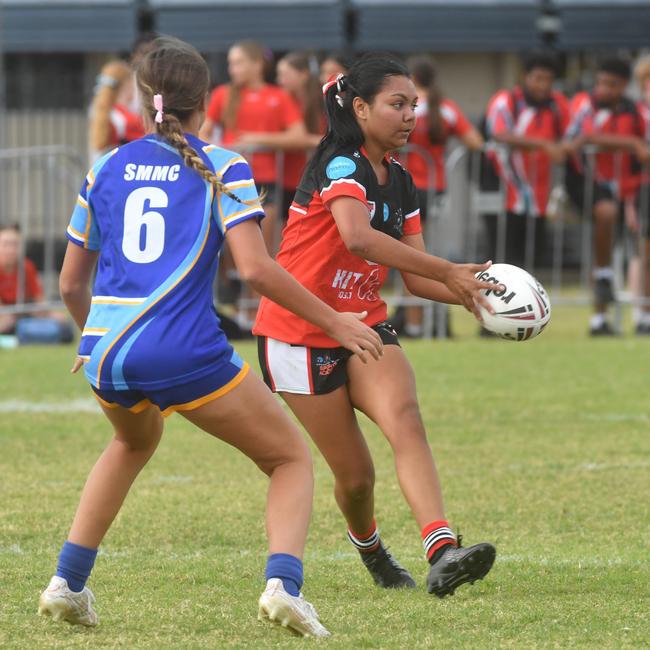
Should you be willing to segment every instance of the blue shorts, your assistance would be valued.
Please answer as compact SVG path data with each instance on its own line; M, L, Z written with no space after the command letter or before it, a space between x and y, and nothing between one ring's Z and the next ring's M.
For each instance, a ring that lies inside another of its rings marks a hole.
M210 374L189 382L159 389L115 390L99 389L91 386L100 404L107 408L115 408L122 407L134 413L138 413L152 405L157 407L165 418L176 411L187 411L195 409L215 399L224 395L233 389L244 379L250 368L247 362L243 362L235 353L228 363L219 365Z

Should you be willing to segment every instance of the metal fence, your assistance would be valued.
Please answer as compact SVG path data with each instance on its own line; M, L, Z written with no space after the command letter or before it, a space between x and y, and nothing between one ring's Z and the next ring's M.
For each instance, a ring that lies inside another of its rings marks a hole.
M75 149L63 146L48 146L0 150L0 223L18 223L22 234L21 260L26 256L35 258L42 274L45 297L48 306L59 306L57 282L65 241L65 227L85 169L85 158ZM460 146L452 150L446 161L447 193L441 197L435 191L435 165L428 151L415 145L409 145L399 154L402 161L410 153L417 153L427 163L428 181L427 203L429 207L424 237L428 252L459 261L481 261L486 255L484 215L496 214L497 226L495 262L504 261L506 246L506 192L502 178L491 192L480 188L480 152L470 152ZM550 291L553 303L583 305L591 303L593 227L591 211L596 148L585 148L584 203L582 214L578 214L565 199L563 166L554 166L552 186L556 201L554 220L549 222L550 238L549 263L543 268L535 268L535 215L526 216L525 268L540 275ZM398 274L393 274L386 295L387 302L393 307L418 305L423 308L423 335L443 337L447 334L446 307L409 295L405 292ZM285 157L283 151L276 151L276 180L269 200L278 208L269 247L277 251L288 207L283 187ZM619 237L614 250L614 264L617 286L624 287L624 266L637 254L643 270L645 262L645 248ZM620 330L623 305L642 306L646 303L643 284L638 296L619 291L615 309L615 325ZM18 305L0 305L0 313L28 312L45 306L24 304L24 277L19 273ZM231 299L238 310L254 309L258 299L240 286L240 291ZM646 182L641 185L639 216L641 221L647 220L650 185ZM270 152L268 148L248 147L244 155ZM501 145L488 142L483 153L504 149ZM237 277L233 266L226 276ZM218 298L225 297L222 281Z
M596 156L601 152L596 146L584 146L581 153L584 162L583 189L584 199L581 206L573 205L567 194L565 173L567 164L552 165L548 214L543 217L538 217L530 212L521 217L526 220L525 235L524 268L533 273L538 273L544 281L555 304L584 305L593 303L592 284L594 229L593 207L596 176ZM482 152L470 152L462 148L455 149L447 159L446 168L450 186L459 181L466 202L458 192L450 198L455 208L445 214L447 218L462 220L462 244L459 258L469 261L479 261L485 254L485 229L482 219L486 215L496 215L497 233L493 262L506 262L506 187L502 176L498 176L498 186L490 191L482 190L479 179L482 154L498 152L506 158L510 152L507 146L488 141ZM616 229L612 250L612 263L617 290L614 305L614 327L617 332L621 330L624 306L629 305L639 308L648 304L644 287L645 247L639 245L638 233L630 233L622 218ZM535 221L539 218L547 219L549 248L546 265L536 269L536 251L539 244L535 239ZM650 188L647 171L643 171L637 205L639 232L646 232L650 197ZM636 294L625 290L625 272L631 260L636 257L641 270L639 287ZM623 152L608 150L614 157L614 180L611 184L613 200L622 202L619 193ZM534 187L536 170L533 164L529 177L522 175L520 179ZM451 252L448 248L444 256L450 256Z
M0 305L0 313L22 313L61 306L58 290L58 276L65 243L65 228L85 171L85 162L74 149L63 146L50 146L0 150L0 222L6 224L17 224L21 234L21 245L18 268L23 270L25 257L33 259L41 274L45 301L35 305L25 302L25 276L23 272L17 273L17 305Z

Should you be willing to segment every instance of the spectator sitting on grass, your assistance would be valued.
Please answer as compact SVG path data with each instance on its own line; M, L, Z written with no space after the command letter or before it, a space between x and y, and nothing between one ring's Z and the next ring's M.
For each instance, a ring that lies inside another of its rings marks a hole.
M20 252L22 247L20 231L18 225L0 225L0 306L44 302L44 295L38 272L34 263L26 257L21 260ZM24 342L67 342L72 339L72 331L66 317L62 314L45 310L33 312L0 313L0 334L18 334L20 339ZM26 327L23 332L17 332L17 325L21 319Z
M16 305L21 297L20 303L39 302L43 300L43 291L37 270L33 262L26 258L20 263L21 236L17 225L0 225L0 305ZM21 314L0 314L0 334L10 334L14 332L17 321ZM19 296L19 271L22 275L22 296Z

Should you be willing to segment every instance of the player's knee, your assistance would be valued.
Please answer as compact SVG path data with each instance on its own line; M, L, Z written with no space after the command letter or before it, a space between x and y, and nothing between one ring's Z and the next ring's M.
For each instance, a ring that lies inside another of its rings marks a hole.
M618 209L616 203L609 201L599 201L594 207L594 218L598 223L606 225L612 225L616 222L618 215Z
M365 473L348 477L341 478L337 478L337 490L344 493L347 499L353 501L364 501L371 496L374 490L375 479L373 467L367 469Z
M127 432L116 431L115 438L121 443L123 451L131 453L153 454L159 443L162 435L163 427L162 422L153 426L147 432L139 432L137 435Z
M425 432L419 406L416 399L409 398L396 403L391 406L391 410L388 419L390 431L388 435L392 438L398 438L408 436L422 437Z
M291 464L313 475L313 464L309 448L301 437L290 443L273 450L270 450L254 459L259 469L269 476L279 467Z

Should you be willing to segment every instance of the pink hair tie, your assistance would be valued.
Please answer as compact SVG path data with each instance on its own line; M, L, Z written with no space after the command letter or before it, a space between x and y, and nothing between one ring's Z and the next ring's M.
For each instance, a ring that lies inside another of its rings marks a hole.
M155 116L155 122L159 124L163 122L163 97L160 93L153 96L153 101L154 107L157 112Z

